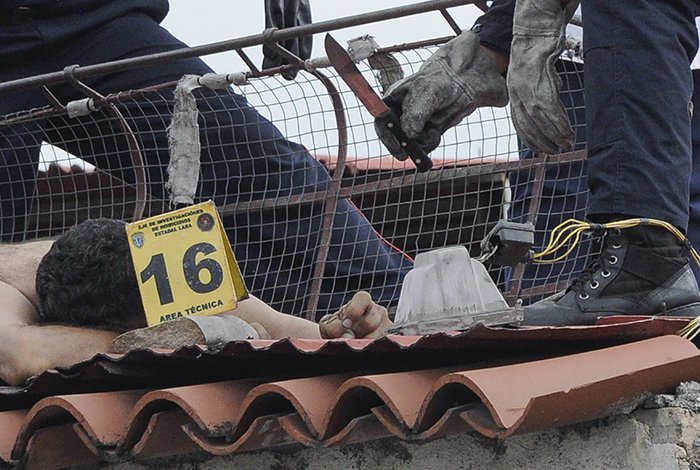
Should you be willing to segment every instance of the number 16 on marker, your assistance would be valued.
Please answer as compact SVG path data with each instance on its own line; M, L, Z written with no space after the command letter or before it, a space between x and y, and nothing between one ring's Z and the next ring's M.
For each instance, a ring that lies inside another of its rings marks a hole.
M184 208L127 225L127 233L138 284L148 324L153 325L183 316L196 315L212 315L234 309L238 301L247 297L247 291L216 209L211 201Z

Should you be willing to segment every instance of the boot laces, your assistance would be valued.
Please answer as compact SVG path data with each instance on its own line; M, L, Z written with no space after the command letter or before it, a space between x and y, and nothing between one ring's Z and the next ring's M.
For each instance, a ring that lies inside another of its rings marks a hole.
M594 274L598 272L604 265L602 260L606 253L601 253L591 262L588 265L581 273L578 278L573 281L567 290L568 291L573 291L579 293L581 293L583 289L583 286L593 278Z
M605 237L601 241L603 245L603 249L595 257L584 269L576 280L574 280L567 290L570 290L578 293L582 293L583 287L586 283L592 280L594 275L602 269L605 265L604 260L612 262L618 258L614 255L610 254L609 248L620 248L621 244L618 236L620 231L616 229L613 233L616 235L613 239L609 238L610 231L594 231L594 235ZM605 277L606 270L602 273Z
M684 245L696 263L700 266L700 255L690 243L683 233L671 224L660 220L645 218L634 218L603 224L594 224L574 219L568 219L555 227L550 236L549 242L542 252L533 254L534 263L554 263L566 259L579 241L582 233L600 228L606 229L611 228L623 229L643 225L650 225L664 228L675 235L678 240ZM581 295L581 291L585 283L592 279L593 275L602 267L606 249L584 269L579 277L570 286L567 291L575 291ZM689 323L677 333L690 341L700 334L700 315ZM560 249L565 252L558 255Z

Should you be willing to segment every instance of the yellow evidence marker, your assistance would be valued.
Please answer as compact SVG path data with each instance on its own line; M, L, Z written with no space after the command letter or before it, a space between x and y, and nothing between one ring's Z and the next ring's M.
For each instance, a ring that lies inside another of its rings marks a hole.
M248 297L248 293L214 202L208 201L128 224L126 229L140 293L148 325L151 326L183 316L198 315L213 315L237 308L237 302Z

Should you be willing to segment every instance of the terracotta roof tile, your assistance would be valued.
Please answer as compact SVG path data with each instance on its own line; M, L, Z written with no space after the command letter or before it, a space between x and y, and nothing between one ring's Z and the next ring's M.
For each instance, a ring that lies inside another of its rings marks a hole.
M119 448L119 453L135 459L147 459L192 453L199 450L198 446L188 437L183 428L191 422L186 413L181 410L170 410L155 413L149 416L149 421L140 438L131 448Z
M139 391L124 391L122 392L109 392L101 394L90 394L55 396L40 400L29 412L24 419L24 424L19 431L14 451L15 459L24 453L24 448L31 437L38 429L67 422L75 421L86 434L90 441L98 443L102 446L116 446L122 439L129 423L129 415L139 399L145 392Z
M81 430L78 424L62 424L41 429L31 436L25 452L19 460L20 466L26 470L39 470L56 469L86 465L96 465L99 461L95 445L81 438Z
M155 371L156 380L172 378L161 369L190 362L210 371L197 374L197 379L220 376L220 372L246 362L246 367L231 379L165 387L55 395L36 400L32 407L0 412L0 425L5 430L0 441L0 460L24 465L28 468L58 468L134 459L141 460L203 451L215 455L292 445L323 446L348 444L393 435L408 440L424 440L473 429L488 437L504 437L588 420L629 408L651 394L671 392L681 381L700 380L700 350L689 341L663 332L677 329L685 320L640 319L632 322L590 327L517 330L478 328L464 334L446 334L420 338L391 337L375 341L297 341L238 342L214 354L200 347L174 351L143 351L123 356L101 356L64 372L53 371L23 389L0 396L40 396L48 385L73 389L94 379L101 387L140 383L148 371ZM354 359L358 361L342 373L330 374L324 372ZM425 359L439 355L452 357L453 362L440 366ZM235 377L252 373L260 366L256 377ZM306 357L308 367L288 368L301 365ZM5 401L5 408L21 401ZM486 354L476 354L479 348L486 348Z
M536 354L554 356L569 352L585 351L667 334L674 334L687 323L685 319L640 317L626 323L619 321L594 326L554 328L546 327L513 329L478 326L465 333L451 332L425 336L402 336L392 335L376 340L302 340L298 339L242 341L231 343L221 350L214 352L199 346L184 348L177 351L163 350L140 350L125 355L103 354L68 369L47 371L20 388L0 387L0 410L27 408L41 398L57 394L69 394L108 390L168 387L265 376L276 377L293 374L297 377L314 376L363 370L388 371L437 367L486 361L520 361L519 356Z
M8 462L12 460L12 450L14 447L21 429L25 421L28 411L26 410L14 410L0 413L0 429L4 430L0 434L0 458L4 462Z

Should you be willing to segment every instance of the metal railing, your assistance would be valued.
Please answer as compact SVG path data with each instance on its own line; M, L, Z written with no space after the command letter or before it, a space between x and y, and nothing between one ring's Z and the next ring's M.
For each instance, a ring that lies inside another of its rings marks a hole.
M286 137L302 140L323 133L326 142L309 148L317 154L333 153L332 179L323 190L278 195L220 204L218 209L225 217L284 208L291 210L323 205L323 219L318 247L313 263L312 286L304 302L307 319L315 316L328 259L338 202L351 199L359 206L370 199L375 202L362 209L374 214L380 212L400 214L403 204L428 208L462 196L471 198L471 205L438 213L448 219L447 224L458 225L461 215L451 218L457 210L475 213L471 227L453 227L460 233L456 240L476 250L481 236L514 204L508 197L528 185L520 218L536 224L539 218L563 218L564 214L543 213L543 194L546 190L547 171L575 167L564 179L574 181L582 177L581 169L575 169L586 158L584 151L519 159L520 150L506 111L480 110L445 137L445 142L435 153L442 164L427 173L419 173L396 162L388 167L372 164L381 149L371 127L371 120L353 95L342 85L324 57L304 61L278 46L283 40L439 10L451 29L458 33L461 28L448 12L448 8L473 4L485 9L485 3L471 0L435 0L281 30L267 30L260 34L206 45L89 66L71 66L62 71L0 83L0 95L30 88L40 88L47 98L48 106L0 118L0 130L17 128L48 119L67 127L76 124L70 122L71 104L61 102L50 91L55 84L70 83L86 97L84 106L102 114L91 119L111 120L116 133L125 138L131 166L136 171L133 180L136 202L131 219L167 208L147 196L148 159L143 154L153 151L140 143L138 132L129 126L129 121L139 117L131 109L131 103L147 102L173 88L174 82L104 96L83 84L87 78L234 50L249 67L237 89L250 99L259 97L259 109L269 107L272 122L301 120L299 114L275 116L275 109L300 107L300 101L320 92L312 82L317 81L323 89L334 120L332 125L326 121L319 127ZM519 266L509 273L494 268L492 275L506 293L507 300L512 303L518 298L536 297L550 293L567 281L573 270L564 266L559 273L528 280L525 266ZM412 73L435 48L454 36L448 36L376 49L373 54L396 54L405 72ZM291 59L291 65L258 71L243 49L263 44L277 48ZM454 241L446 231L444 236L431 233L420 246L402 248L415 254ZM381 232L395 229L398 220L408 226L415 221L405 216L379 216L371 223ZM274 94L293 86L302 88L302 99L294 103L283 103ZM282 83L274 77L292 69L306 71L294 83ZM415 243L430 230L421 226L410 238ZM376 82L375 71L362 60L363 72ZM350 149L356 156L364 150L368 158L349 161ZM515 173L530 175L524 183L510 177ZM314 111L307 105L305 119L314 113L322 116L324 111ZM423 201L413 199L414 193L424 195ZM482 151L488 144L496 150ZM570 196L585 198L585 193Z

